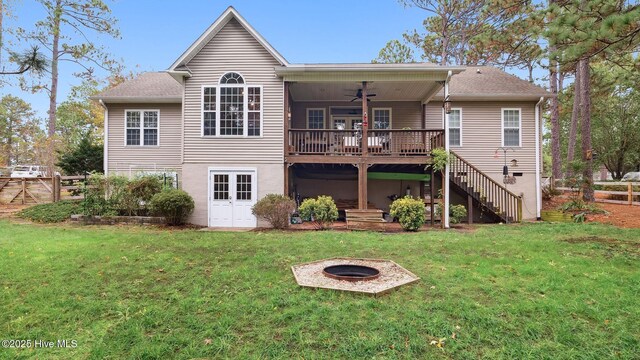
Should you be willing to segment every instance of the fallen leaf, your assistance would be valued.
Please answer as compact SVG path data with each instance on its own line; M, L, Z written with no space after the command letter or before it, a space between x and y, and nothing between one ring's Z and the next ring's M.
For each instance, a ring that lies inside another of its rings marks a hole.
M211 345L212 343L212 339L208 338L204 340L204 344L207 345Z
M162 273L164 272L164 269L162 268L158 269L157 268L157 272Z
M457 336L455 332L453 332L451 336L452 339L456 339Z

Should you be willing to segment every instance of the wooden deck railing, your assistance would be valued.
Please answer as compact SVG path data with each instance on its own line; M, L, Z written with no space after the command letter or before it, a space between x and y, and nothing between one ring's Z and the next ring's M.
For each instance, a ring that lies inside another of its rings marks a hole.
M522 198L508 190L508 189L494 180L477 168L453 152L450 170L451 180L466 191L470 195L484 206L499 216L506 222L518 222L522 221Z
M353 130L297 129L289 129L289 137L288 155L361 155L365 147L369 155L429 155L432 149L444 146L444 130L368 130L367 141L363 141L362 132Z

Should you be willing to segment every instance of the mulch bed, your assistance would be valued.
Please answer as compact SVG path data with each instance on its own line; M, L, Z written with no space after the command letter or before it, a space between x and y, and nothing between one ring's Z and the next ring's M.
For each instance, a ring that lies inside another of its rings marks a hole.
M609 214L589 214L585 217L587 222L595 222L614 225L615 226L625 228L640 228L640 206L634 206L618 204L602 203L599 202L595 204L600 208L607 211ZM564 195L554 197L550 200L545 200L543 203L543 210L552 210L557 208L569 200L568 196Z

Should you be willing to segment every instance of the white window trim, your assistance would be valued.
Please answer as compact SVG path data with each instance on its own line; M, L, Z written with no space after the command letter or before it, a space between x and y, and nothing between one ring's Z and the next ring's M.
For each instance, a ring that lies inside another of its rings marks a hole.
M455 145L449 144L450 147L462 147L463 145L463 112L462 108L453 108L450 110L455 111L459 111L460 115L460 127L459 125L460 133L460 143L459 145ZM451 127L449 122L449 126L448 128L450 132ZM450 117L447 117L447 120L450 121Z
M245 76L241 73L237 71L225 71L218 79L218 80L217 84L222 85L246 85L246 83ZM239 75L242 78L243 82L242 84L221 84L221 82L224 76L230 73L235 73Z
M519 115L519 144L520 145L516 146L511 145L507 147L512 147L521 148L522 146L522 109L520 108L501 108L501 141L502 147L505 147L504 138L504 115L505 111L512 110L517 110ZM510 129L514 129L516 128L512 128Z
M264 135L264 92L263 85L253 85L245 83L243 84L218 84L212 85L206 84L201 86L200 96L201 94L200 108L201 122L201 130L200 134L201 138L229 138L233 139L244 138L262 138ZM243 101L244 114L243 135L220 135L220 88L229 88L243 88L244 92ZM261 130L259 136L248 136L248 88L260 88L260 116ZM216 116L215 122L216 126L216 135L204 135L204 88L216 88L216 108L215 112ZM227 74L227 71L223 76Z
M124 109L124 146L130 148L154 148L160 146L160 136L161 132L160 128L161 118L160 109ZM157 145L144 145L144 111L152 111L157 112L158 116L157 131ZM127 145L127 130L129 129L127 125L127 112L140 112L140 145Z
M318 110L322 111L322 129L326 129L326 112L325 108L307 108L306 111L306 129L313 130L321 130L319 129L311 129L309 125L311 124L309 122L310 118L310 111L313 111Z
M377 130L373 127L375 127L375 114L376 110L388 110L389 112L389 130L393 129L393 112L391 107L375 107L373 108L372 109L372 115L373 113L372 119L371 126L369 129L372 131ZM379 130L384 130L382 129L376 129Z

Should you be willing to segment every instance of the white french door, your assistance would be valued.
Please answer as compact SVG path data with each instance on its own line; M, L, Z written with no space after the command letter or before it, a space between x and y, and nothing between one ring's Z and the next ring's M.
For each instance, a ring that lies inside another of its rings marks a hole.
M256 174L255 170L210 170L209 179L209 226L216 227L253 227L257 226L256 218L252 213L251 208L255 204L257 195L256 186Z
M357 129L362 122L362 117L354 117L336 116L332 116L332 124L333 122L332 128L337 130L340 126L345 130Z

